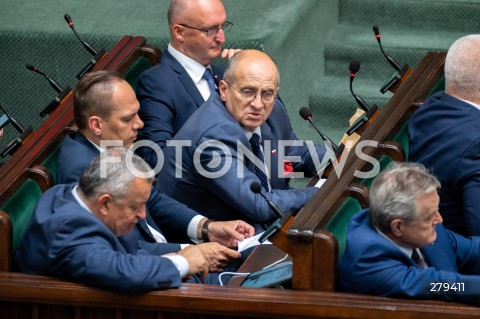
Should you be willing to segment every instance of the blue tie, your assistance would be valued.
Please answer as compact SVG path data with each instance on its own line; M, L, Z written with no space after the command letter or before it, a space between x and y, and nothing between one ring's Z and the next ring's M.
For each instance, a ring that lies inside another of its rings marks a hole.
M204 73L202 77L207 81L211 92L215 91L216 88L212 71L210 68L206 68Z
M412 254L412 259L417 267L418 268L425 268L425 262L424 264L423 260L419 254L416 249L413 249Z
M264 163L264 156L260 146L260 137L257 133L253 133L252 136L249 141L251 145L253 153L260 161L263 165ZM256 166L255 164L255 173L260 180L263 187L268 193L269 189L267 177L263 170Z

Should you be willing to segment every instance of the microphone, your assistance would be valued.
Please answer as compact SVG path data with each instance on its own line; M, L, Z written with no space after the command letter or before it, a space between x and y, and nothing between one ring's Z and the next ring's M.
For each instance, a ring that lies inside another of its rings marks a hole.
M99 52L95 49L89 44L82 40L77 33L74 27L73 23L69 14L65 14L64 17L66 21L74 33L77 38L87 50L93 57L89 63L78 73L76 77L79 79L81 79L85 73L86 73L102 58L106 51L103 47Z
M353 80L357 72L359 71L360 67L360 62L356 60L352 60L350 63L349 67L350 71L350 91L359 106L366 112L368 112L369 108L368 104L360 97L356 94L354 92L352 86Z
M292 211L289 211L284 215L277 206L271 201L261 192L262 188L259 182L251 182L250 188L254 193L259 194L265 199L270 207L278 217L276 221L275 221L269 226L267 228L259 238L259 242L262 243L265 241L277 231L281 229L286 222L292 217L293 213Z
M26 68L31 71L39 74L46 78L51 86L53 87L58 94L52 102L39 113L40 116L43 117L47 114L51 113L53 109L57 107L61 100L71 91L70 87L63 89L59 84L49 77L44 73L40 71L34 66L30 64L26 64Z
M5 111L1 105L0 104L0 109L4 114L7 118L4 125L3 124L2 128L8 124L10 122L19 133L23 133L25 130L16 120Z
M3 108L0 104L0 109L4 114L0 119L0 130L8 124L11 123L14 127L21 135L9 143L6 147L0 154L1 157L3 158L13 153L22 143L33 130L30 126L25 130L12 116L10 116Z
M325 142L327 140L331 143L333 151L336 153L338 149L337 145L327 136L322 133L317 127L314 122L312 118L312 114L311 110L307 107L302 107L299 111L300 116L305 120L309 121Z
M94 56L98 54L98 51L94 49L91 45L82 40L77 33L74 26L73 22L70 17L69 14L65 14L64 17L64 18L74 33L77 38L85 48L89 51L92 56Z
M37 73L41 75L46 78L49 84L55 89L57 93L61 93L63 90L60 85L49 77L44 73L40 71L34 66L30 64L26 64L26 68L29 70L30 70L35 73Z
M284 214L281 212L277 205L267 198L262 192L262 187L260 183L256 182L252 182L250 186L250 188L253 193L260 194L267 202L269 206L273 211L278 218L282 218Z
M385 57L389 63L396 71L400 71L401 68L399 64L391 57L385 53L383 47L381 43L381 39L379 29L377 25L376 24L373 28L374 33L382 53Z

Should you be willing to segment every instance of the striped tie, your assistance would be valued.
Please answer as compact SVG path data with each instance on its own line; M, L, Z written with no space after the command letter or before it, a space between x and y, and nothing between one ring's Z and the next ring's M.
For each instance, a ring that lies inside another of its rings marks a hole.
M252 136L249 141L251 145L253 153L259 160L258 165L255 165L255 173L260 180L263 187L268 193L269 189L267 177L264 171L265 167L264 168L264 156L260 146L260 137L257 133L253 133ZM263 166L262 168L257 167L259 166Z
M204 73L202 77L207 81L211 92L215 91L216 88L212 71L210 68L206 68Z

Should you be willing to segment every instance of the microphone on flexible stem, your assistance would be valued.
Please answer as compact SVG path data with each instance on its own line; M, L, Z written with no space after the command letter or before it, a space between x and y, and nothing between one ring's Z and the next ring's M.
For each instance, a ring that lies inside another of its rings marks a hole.
M388 89L395 93L396 89L395 84L399 83L399 82L405 74L407 75L411 72L407 63L402 68L393 58L386 54L381 43L381 39L379 29L377 25L373 26L373 30L381 51L384 56L392 67L396 70L395 74L392 77L380 90L383 95Z
M52 102L44 109L38 114L42 117L43 117L47 114L49 114L71 90L70 87L68 87L64 89L55 81L49 77L44 73L40 71L34 66L30 64L26 64L26 68L31 71L39 74L46 78L48 82L58 94Z
M252 182L250 186L251 191L262 196L267 202L270 207L278 217L277 220L270 225L259 238L259 242L262 243L265 241L284 225L290 218L293 214L290 210L285 214L282 213L278 207L261 192L262 188L259 182Z
M74 26L73 22L70 17L69 14L65 14L64 17L66 21L74 33L77 38L82 44L90 53L93 57L94 56L98 54L98 51L95 49L89 44L82 40L78 34L77 33Z
M373 25L373 30L381 51L382 53L393 68L397 71L399 71L401 68L399 64L391 57L385 53L383 47L381 43L381 39L379 29L377 25L375 25L374 27Z
M299 111L300 116L305 120L309 121L325 142L327 140L331 143L333 151L337 153L338 148L336 144L327 136L322 133L317 127L314 122L312 118L312 114L311 110L307 107L302 107Z
M365 113L354 122L346 132L346 134L350 136L355 132L365 123L369 120L374 113L378 110L378 106L374 104L371 108L361 97L354 93L352 86L353 81L355 74L359 71L360 67L360 62L356 60L352 60L349 65L350 73L350 90L357 103L365 112Z
M60 85L49 77L44 73L40 71L34 66L30 64L26 64L26 68L29 70L30 70L35 73L37 73L41 75L46 78L49 83L57 92L57 93L61 93L63 90Z
M352 60L350 63L349 67L350 71L350 91L359 106L366 112L368 112L369 108L368 104L360 97L356 94L354 92L352 86L353 80L357 72L359 71L360 67L360 62L357 60Z
M12 153L19 147L28 135L32 132L32 128L30 126L25 129L11 116L0 105L0 109L4 114L0 119L0 129L4 127L8 124L11 123L14 127L21 135L9 143L5 149L0 153L0 156L3 158Z
M260 183L256 182L252 182L250 186L250 188L253 193L260 194L267 202L270 207L273 211L277 217L282 218L284 214L283 214L277 206L262 193L262 187Z
M102 48L99 52L95 49L89 44L82 40L79 36L76 31L72 20L69 14L64 14L64 18L74 33L77 38L81 43L93 57L91 61L77 74L77 78L79 79L93 67L100 59L105 53L106 52L104 48Z
M1 106L0 104L0 109L8 119L8 122L12 123L12 124L16 130L20 133L23 133L25 130L16 120L5 111Z

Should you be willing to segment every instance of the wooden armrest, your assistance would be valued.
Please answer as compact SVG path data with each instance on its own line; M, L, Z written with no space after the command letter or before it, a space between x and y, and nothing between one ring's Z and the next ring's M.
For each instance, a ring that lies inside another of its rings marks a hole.
M25 168L25 172L28 177L35 181L39 186L42 192L44 192L54 185L54 180L53 176L50 171L46 168L40 165L33 165L35 166Z
M0 210L0 271L10 271L12 264L12 256L13 226L11 220L6 212Z

